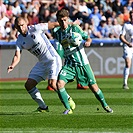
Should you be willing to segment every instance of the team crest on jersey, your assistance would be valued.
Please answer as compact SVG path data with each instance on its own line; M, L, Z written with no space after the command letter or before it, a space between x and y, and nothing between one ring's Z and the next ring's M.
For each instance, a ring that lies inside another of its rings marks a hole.
M52 74L53 72L53 70L50 70L49 74Z
M32 33L31 38L35 39L35 35L33 34Z

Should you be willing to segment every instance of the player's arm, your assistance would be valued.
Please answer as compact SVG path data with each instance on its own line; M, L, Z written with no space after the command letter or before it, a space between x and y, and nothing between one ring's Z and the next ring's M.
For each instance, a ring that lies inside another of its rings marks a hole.
M57 22L50 22L49 20L48 25L48 29L52 29L59 26L59 23Z
M89 47L91 44L92 40L93 39L89 38L85 41L84 46L85 47Z
M79 35L82 35L83 40L85 40L84 47L89 47L91 45L92 39L88 36L87 32L86 34L78 24L76 27L77 32L81 34Z
M56 27L60 26L58 22L50 22L49 20L48 25L48 29L52 29ZM76 24L80 25L80 20L76 19L78 20L76 20L73 22L69 22L69 24ZM45 25L47 24L45 23L40 23Z
M7 71L8 73L12 71L16 65L20 62L21 55L21 51L20 50L16 50L13 58L12 61L11 65L8 66Z
M133 47L133 44L129 42L125 39L124 35L120 34L120 35L119 39L124 43L128 45L129 47Z

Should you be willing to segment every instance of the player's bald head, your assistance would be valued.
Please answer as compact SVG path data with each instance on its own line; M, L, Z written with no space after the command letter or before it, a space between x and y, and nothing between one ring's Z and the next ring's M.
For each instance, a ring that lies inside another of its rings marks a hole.
M20 22L20 21L24 21L25 22L24 18L20 17L17 17L15 20L15 27L17 27Z

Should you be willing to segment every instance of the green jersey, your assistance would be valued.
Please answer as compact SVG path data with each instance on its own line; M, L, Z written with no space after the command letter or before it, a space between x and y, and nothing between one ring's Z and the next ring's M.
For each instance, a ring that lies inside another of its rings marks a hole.
M82 43L78 46L76 47L69 43L71 42L68 41L68 37L72 32L76 32L79 33L82 37L83 41L84 40L88 39L88 35L79 27L81 26L75 25L68 25L68 28L64 30L61 30L61 28L58 28L58 30L55 30L57 31L53 33L55 38L57 39L62 46L64 51L65 65L78 66L83 66L89 63L87 56L84 49L83 43Z
M61 44L60 44L58 40L54 37L55 33L60 27L55 27L51 32L54 38L54 39L52 44L55 49L60 56L61 58L62 59L64 55L64 51Z

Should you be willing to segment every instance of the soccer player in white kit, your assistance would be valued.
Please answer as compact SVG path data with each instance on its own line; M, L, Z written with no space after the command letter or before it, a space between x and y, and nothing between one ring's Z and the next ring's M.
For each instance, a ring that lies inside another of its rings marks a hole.
M133 54L133 10L129 13L130 15L130 22L124 24L122 30L120 34L120 40L124 43L123 48L123 57L125 60L125 65L123 73L123 89L129 89L128 85L128 81L127 83L129 75L132 62Z
M27 26L26 22L25 21L22 17L18 17L15 21L15 26L16 28L19 32L18 38L16 42L16 49L15 54L12 61L11 65L7 68L8 73L12 71L14 68L19 62L21 57L21 53L22 49L25 49L29 51L29 52L37 57L39 61L36 64L32 69L29 74L28 78L25 84L25 87L28 92L31 96L33 100L34 100L38 103L39 107L37 108L37 112L49 112L48 107L45 103L39 91L36 87L36 86L39 82L48 78L48 84L53 88L56 90L56 83L58 75L59 72L62 66L62 62L60 57L54 48L51 44L47 37L45 36L44 31L50 29L54 28L54 27L59 24L56 22L42 23L35 25Z

